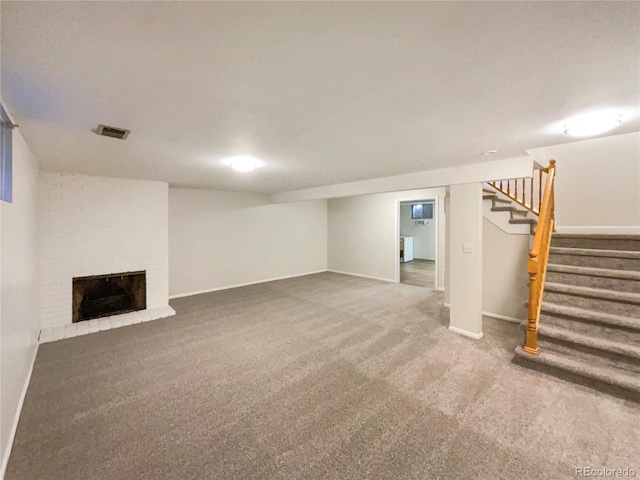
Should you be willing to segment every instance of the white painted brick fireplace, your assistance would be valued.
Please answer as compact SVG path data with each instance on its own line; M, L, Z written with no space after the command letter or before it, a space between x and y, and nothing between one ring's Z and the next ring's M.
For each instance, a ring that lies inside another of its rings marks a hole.
M142 321L174 313L168 306L168 188L167 183L41 172L39 176L39 224L41 329L54 339L70 336L69 331L82 323L92 322L87 329L81 326L80 331L111 328L111 322L100 320L72 324L72 278L144 270L146 274L147 308ZM123 323L118 319L113 327Z

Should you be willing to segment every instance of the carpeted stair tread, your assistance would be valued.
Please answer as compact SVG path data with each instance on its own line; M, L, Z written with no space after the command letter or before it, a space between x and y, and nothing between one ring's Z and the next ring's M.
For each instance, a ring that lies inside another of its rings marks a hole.
M615 367L589 364L562 353L547 349L541 350L539 355L532 355L524 352L522 346L518 346L515 351L517 357L536 363L568 372L586 378L618 387L635 392L640 393L640 376Z
M562 341L566 343L570 343L593 349L633 358L640 361L640 346L606 339L578 332L564 328L540 323L538 329L539 335Z
M605 268L593 267L582 265L570 265L550 263L547 268L546 281L551 283L568 284L585 287L596 288L616 291L636 293L640 293L640 272L632 270L625 270L613 268Z
M488 194L483 194L483 200L491 200L495 203L496 202L504 204L511 204L512 202L510 199L502 198L495 193L492 193Z
M531 218L521 218L515 219L513 218L509 220L509 223L514 224L534 224L538 222L535 219Z
M608 277L592 275L585 275L573 273L548 270L546 276L546 282L564 284L568 284L585 287L604 289L608 290L635 293L640 292L640 280Z
M640 240L640 235L636 234L583 234L561 233L554 233L552 238L567 239L583 239L624 240Z
M498 207L493 207L492 206L491 211L502 212L509 212L513 214L514 215L522 215L526 216L529 212L526 210L520 209L514 206L500 206Z
M549 314L558 315L565 317L571 317L580 320L584 320L616 327L636 330L640 331L640 319L626 316L584 309L577 307L561 305L543 301L541 307L541 311Z
M548 302L582 308L602 312L611 313L636 318L640 318L640 295L633 292L629 292L571 285L562 283L546 282L543 297L543 303Z
M619 258L640 259L640 251L613 250L595 249L576 248L566 247L552 247L548 250L552 254L558 254L582 256L589 256L604 257Z
M630 271L613 269L597 268L581 266L556 264L550 263L546 266L548 271L563 273L569 273L579 275L593 276L610 278L623 279L636 280L640 281L640 272L636 271Z
M622 235L600 234L555 234L552 239L552 246L557 247L616 250L635 251L640 251L640 235Z
M528 216L529 212L528 210L518 209L519 208L515 208L510 212L514 215Z
M541 351L550 352L557 355L565 356L575 361L583 364L587 368L603 368L608 369L621 370L629 374L634 374L640 377L640 361L635 358L594 349L575 344L570 344L547 337L539 337L538 345Z
M640 305L640 293L615 291L611 290L587 287L565 284L546 282L544 287L546 291L558 293L562 293L591 298L603 299L609 301L620 301L620 302L636 304Z
M555 253L551 252L549 258L549 263L557 264L589 267L630 271L640 271L640 258L622 258L614 256L579 255L573 254Z

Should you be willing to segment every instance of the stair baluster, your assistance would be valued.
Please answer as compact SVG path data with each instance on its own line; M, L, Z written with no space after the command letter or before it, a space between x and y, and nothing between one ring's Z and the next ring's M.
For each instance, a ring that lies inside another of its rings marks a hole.
M540 216L540 210L542 203L542 197L544 190L544 186L548 180L549 168L542 168L538 170L537 180L535 173L530 180L530 187L529 202L526 201L526 195L525 178L513 180L514 184L513 189L511 186L511 180L505 180L488 182L488 185L497 190L508 198L536 215ZM536 180L537 181L538 199L537 206L535 203ZM543 173L547 173L547 178L543 179ZM520 195L518 195L519 183L520 181Z
M533 206L534 202L534 177L532 176L530 180L530 205Z

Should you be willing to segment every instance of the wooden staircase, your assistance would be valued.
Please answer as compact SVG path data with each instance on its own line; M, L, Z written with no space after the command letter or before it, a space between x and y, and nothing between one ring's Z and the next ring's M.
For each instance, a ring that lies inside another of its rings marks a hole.
M548 199L546 207L549 212L549 222L553 220L554 197L553 199L555 171L555 160L550 160L549 166L535 169L531 178L523 178L489 182L483 190L483 199L490 199L492 203L492 211L502 211L511 213L509 223L514 224L528 224L530 228L530 234L535 235L537 222L544 204L545 185L549 185Z
M491 211L509 213L511 224L527 223L534 238L527 266L529 277L528 320L521 325L526 332L524 344L515 348L516 360L523 365L629 399L640 401L640 235L555 234L555 161L551 160L549 166L535 171L533 178L491 182L483 188L483 200L491 200Z
M611 387L628 393L630 397L640 399L640 235L589 235L555 234L552 238L540 317L537 331L539 355L527 354L521 346L516 349L516 355L527 365L543 366L548 372L562 375L601 390Z
M491 211L496 212L508 212L510 215L509 224L528 224L530 229L530 234L535 235L535 227L538 219L531 215L530 211L521 207L512 200L502 197L494 190L493 191L483 187L483 200L491 200L492 204Z
M595 235L555 234L555 161L551 160L549 166L540 170L531 178L489 183L493 190L485 189L483 198L492 200L492 211L505 211L511 214L509 223L528 223L534 238L527 266L529 282L528 319L522 326L526 332L524 345L516 347L516 358L524 365L540 369L609 392L620 392L640 401L640 235Z

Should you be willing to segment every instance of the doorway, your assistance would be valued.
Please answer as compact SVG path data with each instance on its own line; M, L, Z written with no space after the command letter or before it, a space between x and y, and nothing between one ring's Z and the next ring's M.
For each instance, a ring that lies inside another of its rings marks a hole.
M432 289L436 288L436 262L438 249L437 244L437 200L433 199L404 201L399 202L398 228L399 234L399 250L397 255L399 267L399 282L405 284Z

